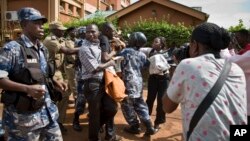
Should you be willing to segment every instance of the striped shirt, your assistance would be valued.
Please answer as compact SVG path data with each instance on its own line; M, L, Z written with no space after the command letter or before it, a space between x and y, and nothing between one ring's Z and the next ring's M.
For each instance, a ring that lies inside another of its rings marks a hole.
M99 46L99 43L92 43L87 40L84 39L82 43L82 45L79 52L79 56L81 64L81 69L82 67L81 74L82 72L81 79L83 80L90 79L88 78L93 78L102 79L103 77L103 73L102 71L95 73L93 73L101 63L101 50Z

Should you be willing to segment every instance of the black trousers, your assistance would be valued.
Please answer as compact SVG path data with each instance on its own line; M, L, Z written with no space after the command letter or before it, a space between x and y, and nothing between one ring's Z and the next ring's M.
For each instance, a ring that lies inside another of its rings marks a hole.
M86 79L88 80L84 80L84 94L88 102L89 114L89 137L89 141L96 141L100 140L99 137L100 126L112 120L117 112L117 105L115 101L105 93L104 88L104 84L103 80L93 79Z
M150 75L148 81L148 93L146 102L148 106L149 111L149 115L153 114L152 113L154 102L157 96L157 103L156 114L156 118L154 122L154 124L158 124L165 123L165 112L163 111L162 98L167 89L169 80L167 75L160 75L152 74L154 75Z

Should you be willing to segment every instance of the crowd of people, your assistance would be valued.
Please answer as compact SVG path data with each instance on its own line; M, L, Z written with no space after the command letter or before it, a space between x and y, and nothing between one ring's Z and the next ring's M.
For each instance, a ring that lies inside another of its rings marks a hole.
M73 94L75 108L74 117L72 121L74 130L79 132L83 130L78 117L88 109L88 141L100 141L100 133L105 132L105 140L112 141L119 141L124 138L116 134L114 120L120 103L123 115L128 125L124 129L125 133L138 134L142 132L141 123L145 126L144 136L148 137L157 133L161 128L162 124L166 122L166 113L174 112L180 103L181 107L183 128L183 140L229 140L230 125L241 125L247 124L247 116L250 116L249 88L249 65L248 60L250 55L249 31L241 30L231 35L224 29L212 23L203 23L194 28L191 36L190 44L186 44L182 47L167 47L166 38L159 36L154 39L151 47L145 47L148 38L141 32L134 32L130 34L127 41L120 37L114 25L109 22L105 22L99 27L93 23L85 26L65 28L60 21L54 21L49 23L50 34L44 38L44 24L48 21L37 9L26 7L18 10L18 17L22 30L20 37L15 40L6 42L4 46L0 51L0 86L3 90L1 100L4 105L2 122L0 122L0 134L5 136L7 140L23 140L27 141L42 140L53 140L62 141L67 130L64 125L70 95ZM216 95L210 106L202 101L211 94L213 87L219 87L217 82L225 68L229 72L221 83L221 88L217 88ZM143 100L143 77L141 71L145 69L149 71L147 100ZM197 109L202 106L207 107L197 125L193 125L192 119L196 114ZM157 98L156 117L153 123L151 120L155 100ZM107 83L111 78L104 78L112 74L113 85L107 88ZM113 87L121 88L118 93Z

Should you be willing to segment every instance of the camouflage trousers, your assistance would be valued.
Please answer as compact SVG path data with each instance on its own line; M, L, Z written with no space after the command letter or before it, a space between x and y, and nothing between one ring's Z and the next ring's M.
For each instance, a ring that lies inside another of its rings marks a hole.
M5 132L2 125L2 120L0 120L0 136L3 136Z
M9 133L8 134L8 141L63 141L63 140L60 129L58 123L51 120L49 124L46 126L42 128L37 129L32 131L25 132L25 134L22 130L18 129L15 129L15 127L13 127L5 132Z
M86 103L87 101L83 92L84 85L82 84L85 83L81 80L77 81L77 95L75 107L75 113L76 111L79 115L84 113L86 107Z
M139 124L139 123L138 116L141 122L146 122L151 119L150 118L148 110L148 106L147 105L143 99L142 97L136 98L132 98L128 96L127 98L122 101L121 106L122 112L123 114L125 119L129 125L135 125Z

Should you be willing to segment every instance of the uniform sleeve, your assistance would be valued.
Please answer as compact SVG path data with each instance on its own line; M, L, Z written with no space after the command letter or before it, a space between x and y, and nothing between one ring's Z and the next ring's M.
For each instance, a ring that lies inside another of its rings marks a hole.
M148 67L150 63L147 58L145 54L141 54L141 59L142 65L141 63L142 68Z
M50 56L50 57L55 56L55 54L59 52L61 45L58 40L54 40L46 39L45 40L43 43L47 48L49 52Z
M13 73L13 68L16 64L19 59L20 62L19 58L20 54L20 45L14 41L11 42L7 44L2 48L0 50L0 69L6 71L10 74Z
M75 48L75 45L73 41L71 40L66 40L65 43L66 47L71 48Z

